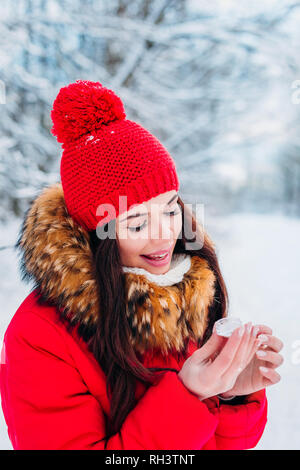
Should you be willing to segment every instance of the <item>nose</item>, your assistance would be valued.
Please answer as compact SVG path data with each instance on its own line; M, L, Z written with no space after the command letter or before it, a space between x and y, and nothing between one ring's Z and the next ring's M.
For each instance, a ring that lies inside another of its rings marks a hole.
M171 226L164 218L159 216L152 219L152 223L150 225L150 231L151 229L150 238L153 240L172 240L173 238L173 234Z

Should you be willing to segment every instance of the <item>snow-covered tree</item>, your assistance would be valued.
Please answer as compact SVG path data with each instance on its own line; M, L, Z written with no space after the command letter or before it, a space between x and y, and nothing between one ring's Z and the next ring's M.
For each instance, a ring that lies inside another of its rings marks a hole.
M88 0L83 3L77 0L2 0L0 27L1 66L0 79L5 86L5 103L1 104L0 165L0 217L3 221L10 213L21 215L34 195L46 184L59 180L60 146L51 134L50 110L54 99L61 87L77 79L95 80L114 90L123 100L128 118L140 122L160 139L175 159L182 184L181 188L187 199L207 204L212 211L224 211L266 204L269 209L275 203L278 193L272 184L275 177L284 186L277 150L287 142L292 145L296 137L295 128L299 118L299 107L291 101L291 83L300 77L299 42L300 5L290 0L239 2L224 0L199 1L141 0Z

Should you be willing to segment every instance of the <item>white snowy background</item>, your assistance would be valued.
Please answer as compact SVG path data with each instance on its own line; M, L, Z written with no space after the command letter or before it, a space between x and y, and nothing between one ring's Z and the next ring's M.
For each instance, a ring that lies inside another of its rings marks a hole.
M15 311L29 292L31 287L21 282L16 254L13 248L25 210L42 187L59 180L60 146L50 132L50 111L53 100L61 87L78 79L96 80L113 89L123 100L128 118L138 121L158 137L175 158L181 184L181 196L185 202L204 205L204 225L215 242L230 299L230 313L246 321L268 324L283 342L284 363L278 370L282 377L280 383L268 388L269 414L266 430L256 449L300 449L300 406L298 398L300 379L300 329L298 296L300 291L300 151L299 132L300 88L300 2L289 0L234 1L230 0L193 1L133 0L86 0L84 10L79 0L1 0L0 39L0 300L0 346L6 328ZM3 416L0 411L0 449L11 449Z

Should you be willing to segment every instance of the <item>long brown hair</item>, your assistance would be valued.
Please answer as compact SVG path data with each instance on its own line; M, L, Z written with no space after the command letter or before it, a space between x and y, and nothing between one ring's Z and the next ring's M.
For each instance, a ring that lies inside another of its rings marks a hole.
M125 278L121 262L117 236L110 238L98 237L96 231L90 232L90 244L93 255L94 267L98 290L99 303L101 312L98 319L95 333L88 341L89 347L107 377L106 389L110 402L110 415L107 420L107 435L101 440L105 440L105 448L110 437L120 431L122 425L128 414L135 406L135 394L136 380L141 380L144 384L153 385L165 371L180 372L171 368L145 368L129 340L129 326L126 315L125 302ZM183 214L183 220L181 232L174 248L174 253L188 253L192 256L197 255L206 260L216 277L214 301L209 310L209 322L203 338L198 341L198 347L202 346L212 334L213 325L216 320L227 315L228 305L228 293L219 266L213 244L196 219L194 215L179 197L178 202ZM116 218L104 227L104 231L115 234ZM199 241L201 245L199 248L187 249L187 244ZM194 237L189 239L185 228L189 226ZM187 341L181 355L186 359Z

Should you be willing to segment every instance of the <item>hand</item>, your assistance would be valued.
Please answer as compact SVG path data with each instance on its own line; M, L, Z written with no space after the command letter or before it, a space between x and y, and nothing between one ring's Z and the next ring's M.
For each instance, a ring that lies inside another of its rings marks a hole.
M260 335L256 340L254 348L251 355L249 363L239 375L233 387L221 395L225 397L224 398L235 395L247 395L254 392L276 383L280 381L281 377L274 369L278 367L283 363L283 356L277 353L284 347L282 341L276 337L272 335L272 329L265 325L256 325L253 329L255 328L259 329L255 332L255 336ZM265 353L265 356L259 356L260 352ZM267 347L264 348L260 347L262 343Z
M237 328L228 339L217 335L214 327L213 332L211 336L204 346L195 351L184 363L178 375L178 376L185 386L201 400L205 399L231 389L236 382L237 378L245 366L252 350L255 339L250 337L250 333L244 325L240 328Z

